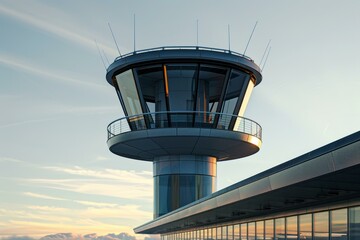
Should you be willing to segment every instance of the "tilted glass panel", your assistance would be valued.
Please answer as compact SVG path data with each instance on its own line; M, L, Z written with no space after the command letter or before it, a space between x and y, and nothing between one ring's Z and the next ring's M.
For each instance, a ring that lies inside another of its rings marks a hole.
M142 110L137 89L135 83L133 75L132 70L128 70L116 76L117 85L118 85L121 97L126 109L128 116L131 116L143 113ZM145 123L144 119L142 115L138 116L130 117L129 122L131 129L145 129Z
M327 212L314 213L313 218L314 216L314 224L313 228L314 236L313 240L327 240L329 237L329 212L325 211Z
M249 130L252 134L256 134L258 129L248 129L245 120L242 118L241 117L243 116L249 100L253 89L254 87L254 83L250 80L247 87L246 92L241 104L240 109L238 114L239 118L237 118L233 129L235 131L245 132L249 132Z
M211 125L214 120L214 115L208 114L206 112L216 112L220 99L224 85L227 69L216 66L206 65L201 65L199 71L199 75L198 86L196 104L195 110L202 113L197 113L195 120L196 120L196 123L202 123Z
M252 223L248 223L248 240L254 240L256 239L255 230L256 232L255 227L255 222L250 222Z
M286 220L286 238L289 239L297 239L298 237L298 225L297 216L293 216L291 217L287 217Z
M299 239L312 239L312 214L307 214L303 215L300 215L299 218Z
M276 219L275 220L275 239L278 240L284 240L285 238L285 218L278 218Z
M352 240L360 240L360 207L352 207L354 208L349 208L349 239Z
M347 222L348 217L347 213L347 209L338 209L340 210L335 210L331 211L331 239L334 240L347 240L348 224L347 225L348 221Z
M242 225L241 223L241 240L247 240L248 232L248 230L247 223L243 223Z
M274 220L272 219L268 220L266 220L265 223L265 239L268 240L273 240L274 238Z
M256 224L256 240L263 240L264 238L264 221L257 221Z
M226 89L226 93L224 97L222 106L221 111L221 113L233 115L238 113L235 108L236 108L238 100L243 88L244 88L244 84L247 80L248 78L248 74L239 71L233 70L231 73L227 88ZM223 129L228 129L232 127L230 126L235 124L236 119L225 115L221 115L219 119L218 128Z
M141 67L135 69L142 94L145 102L147 107L146 112L154 112L167 111L165 93L163 69L162 65L150 65L152 66ZM161 126L167 126L167 115L163 114L161 115L159 114L155 116L149 116L150 127L156 127L151 124L155 124L160 127Z

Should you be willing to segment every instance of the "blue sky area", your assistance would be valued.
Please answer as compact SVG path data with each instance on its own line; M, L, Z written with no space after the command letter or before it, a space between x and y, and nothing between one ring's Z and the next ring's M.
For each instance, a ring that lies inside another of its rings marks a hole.
M231 25L231 50L243 52L255 22L258 24L246 54L259 63L270 38L272 50L263 72L263 82L254 89L245 116L258 122L263 128L263 146L259 153L247 158L219 163L217 185L219 189L359 130L360 114L360 62L359 1L257 1L104 1L86 0L42 1L0 0L0 239L15 236L28 236L34 238L64 232L83 235L93 233L100 235L124 232L134 236L132 229L152 219L152 164L123 158L110 153L106 144L106 127L110 122L123 116L115 91L105 80L105 70L94 41L98 42L101 52L111 63L118 54L108 27L110 21L122 54L133 51L133 14L136 14L136 49L174 45L196 45L196 21L199 20L199 45L218 48L228 48L227 26ZM140 240L146 236L135 236Z

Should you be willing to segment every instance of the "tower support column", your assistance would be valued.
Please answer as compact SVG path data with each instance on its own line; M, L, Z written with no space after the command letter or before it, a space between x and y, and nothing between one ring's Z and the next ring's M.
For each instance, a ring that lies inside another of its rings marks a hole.
M169 156L165 156L155 157L153 162L154 166L154 218L158 217L206 196L216 191L216 166L217 160L215 157L192 155L171 155Z

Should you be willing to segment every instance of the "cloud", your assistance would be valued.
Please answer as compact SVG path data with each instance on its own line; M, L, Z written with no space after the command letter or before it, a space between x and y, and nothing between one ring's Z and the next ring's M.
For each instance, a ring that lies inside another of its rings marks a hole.
M137 172L135 171L117 170L113 169L97 170L86 169L78 166L72 168L54 167L44 167L47 169L60 172L68 173L69 174L90 177L105 179L110 179L123 181L129 183L138 183L142 184L151 185L152 183L152 172L148 171Z
M84 239L81 235L70 233L56 233L58 234L54 234L43 236L45 237L40 238L40 240L75 240L79 239L80 240Z
M86 206L101 207L116 207L117 205L118 204L107 203L103 203L88 201L81 201L77 200L73 202L75 202Z
M85 235L70 233L59 233L46 235L40 238L35 238L28 236L17 236L15 235L3 238L0 238L2 240L33 240L37 239L42 240L134 240L138 239L151 240L158 240L161 238L157 236L153 236L149 237L147 235L143 235L139 238L126 232L122 232L118 234L112 233L111 233L104 235L98 235L97 233L83 234Z
M36 239L28 236L20 236L14 235L12 236L7 237L3 238L0 238L2 240L34 240Z
M0 162L7 162L20 163L24 163L24 161L17 159L9 157L0 157Z
M85 218L97 219L108 218L128 219L139 220L141 219L146 220L151 219L152 215L152 212L140 210L140 206L136 205L120 205L122 206L110 207L90 207L85 210L81 212L81 216Z
M33 197L35 198L39 198L51 200L65 200L67 199L56 197L55 197L47 195L40 194L29 192L24 192L23 194L27 196Z
M63 39L70 41L82 47L85 47L93 51L97 51L95 44L93 39L79 34L80 29L72 31L66 29L51 22L50 17L46 21L35 16L6 7L4 5L0 5L0 13L4 14L33 27L37 28L52 34ZM115 49L101 43L98 43L99 47L112 56L117 56ZM60 19L67 19L64 16ZM47 10L51 10L48 7Z
M41 211L48 212L63 212L69 209L56 207L48 206L28 206L29 209Z
M141 184L142 183L133 183L131 180L127 182L126 181L106 180L82 179L25 179L23 184L29 185L34 185L38 187L43 187L60 190L70 191L78 193L87 194L107 196L115 197L125 199L138 199L142 200L151 201L153 195L152 190L152 186L149 182Z
M44 70L44 68L42 67L33 65L28 62L13 56L6 55L0 55L0 64L4 65L33 74L39 76L46 78L48 81L49 79L61 81L62 83L65 82L78 85L91 87L99 89L105 89L106 85L100 84L92 83L88 81L84 81L70 77L63 75L65 74L59 73L55 73L55 71ZM1 7L0 5L0 9L1 11Z
M96 160L99 161L103 161L111 159L110 158L103 156L97 156Z

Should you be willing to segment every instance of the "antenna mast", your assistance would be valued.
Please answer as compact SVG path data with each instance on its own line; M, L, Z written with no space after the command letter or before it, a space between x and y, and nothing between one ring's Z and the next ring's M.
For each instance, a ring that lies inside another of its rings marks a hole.
M230 26L228 23L228 43L229 53L231 51L230 48Z
M271 39L270 39L263 54L263 55L259 64L259 67L261 65L264 59L265 55L267 52L269 46L271 42Z
M263 71L266 63L271 50L271 47L270 47L265 60L264 63L263 67L262 67L261 71Z
M114 41L117 48L119 54L121 58L121 56L122 56L119 48L116 40L113 32L109 22L108 21L108 25L112 35Z
M198 33L198 29L199 31L198 27L199 21L197 18L197 46L199 46L198 41L199 43Z
M257 20L253 29L249 39L243 54L244 56L246 52L249 44L253 35L254 32L258 22Z
M99 54L101 58L103 65L105 69L106 70L107 70L104 60L102 56L98 45L96 40L94 40L96 46Z
M136 50L136 44L135 46L136 42L136 36L135 32L136 28L135 29L136 25L136 17L134 13L133 20L133 26L134 24L133 28L134 27L133 31L134 29L133 35L134 33L134 41L133 46L134 44L134 53Z

